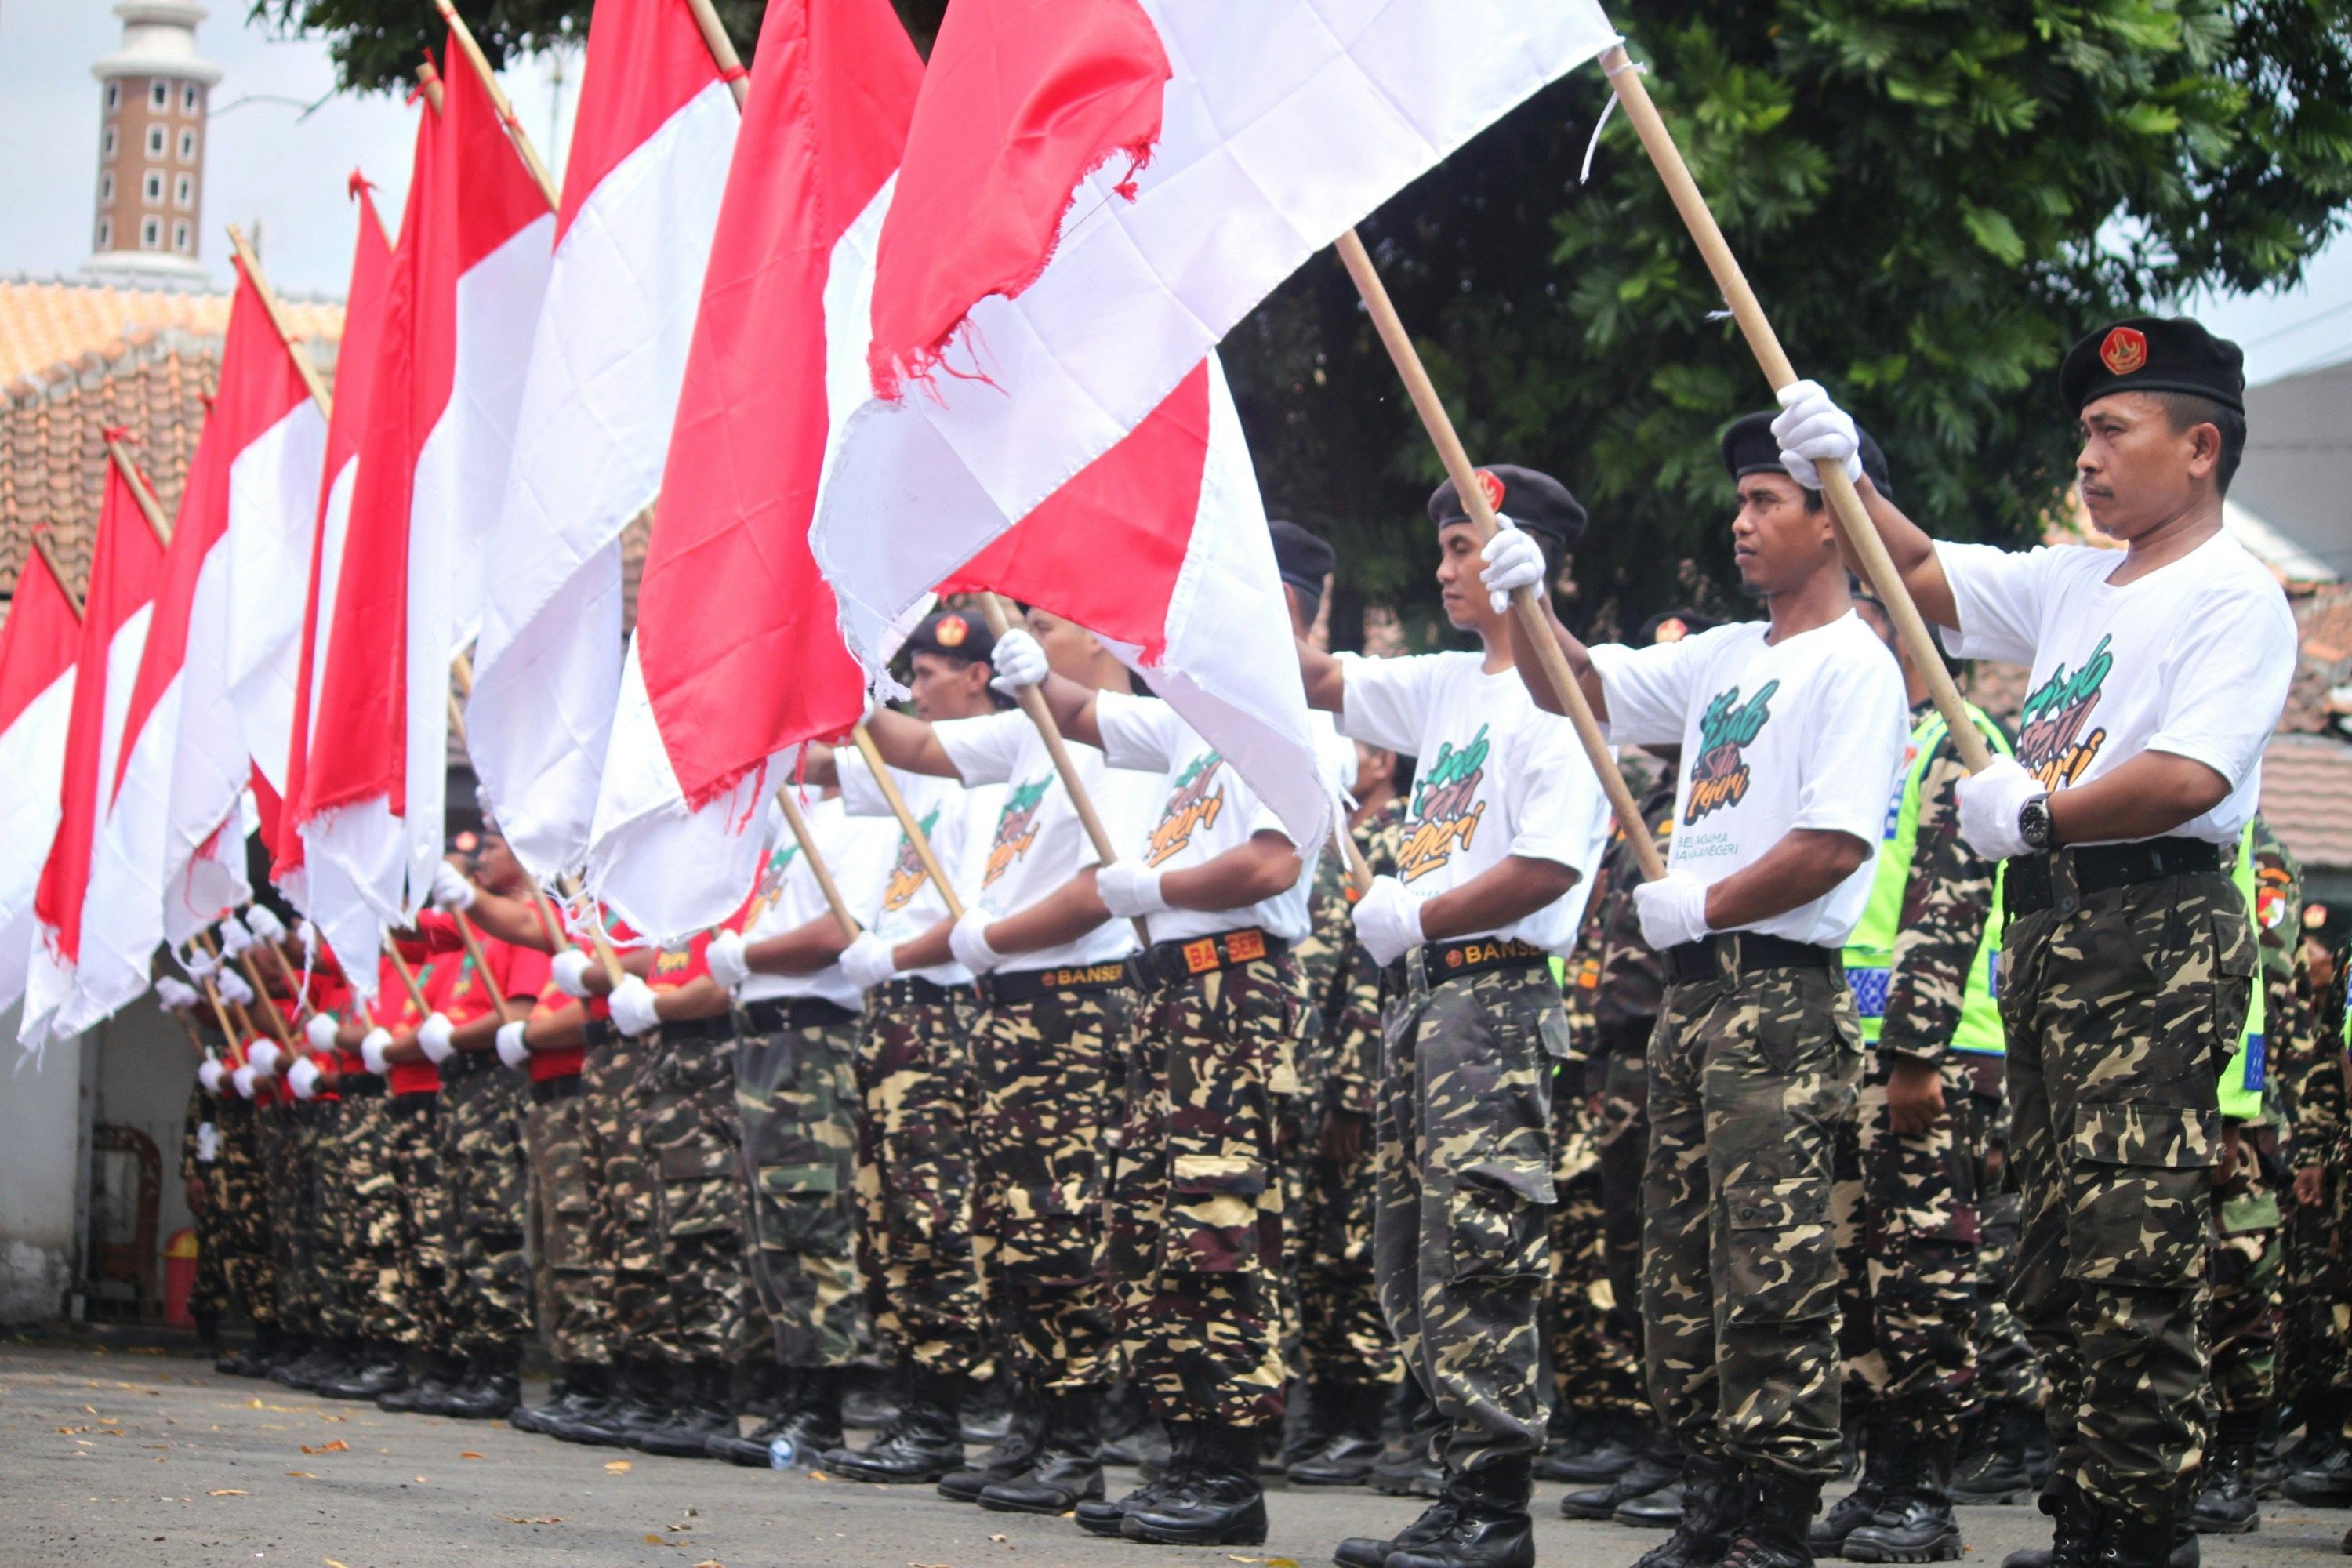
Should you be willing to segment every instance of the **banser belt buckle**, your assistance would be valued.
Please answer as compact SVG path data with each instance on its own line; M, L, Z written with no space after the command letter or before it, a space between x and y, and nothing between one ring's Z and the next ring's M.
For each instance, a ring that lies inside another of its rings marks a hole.
M1185 943L1181 950L1190 974L1196 975L1216 969L1219 965L1215 940L1211 937L1202 937Z

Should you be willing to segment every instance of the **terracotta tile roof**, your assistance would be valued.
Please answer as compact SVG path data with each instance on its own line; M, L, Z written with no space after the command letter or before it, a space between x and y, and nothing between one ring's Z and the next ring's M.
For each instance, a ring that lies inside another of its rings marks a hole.
M94 350L107 351L132 329L175 329L199 335L217 337L225 332L234 295L108 286L60 280L38 281L0 279L0 385L48 371ZM287 300L285 304L291 330L306 337L339 340L344 310L341 303Z
M2323 736L2286 734L2274 738L2264 751L2261 809L2265 819L2305 868L2352 868L2352 744Z

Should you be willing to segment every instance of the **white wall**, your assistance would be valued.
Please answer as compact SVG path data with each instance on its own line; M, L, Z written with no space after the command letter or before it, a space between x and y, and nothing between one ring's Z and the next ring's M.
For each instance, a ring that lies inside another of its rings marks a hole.
M37 1066L16 1049L17 1010L0 1013L0 1062L13 1058L13 1070L0 1066L0 1324L61 1317L76 1270L79 1251L78 1205L87 1163L83 1141L89 1106L83 1083L84 1040L53 1042Z

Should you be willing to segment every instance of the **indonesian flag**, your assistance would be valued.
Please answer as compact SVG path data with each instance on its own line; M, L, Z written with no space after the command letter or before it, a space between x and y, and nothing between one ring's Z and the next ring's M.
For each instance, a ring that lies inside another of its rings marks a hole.
M1102 635L1237 766L1302 844L1318 841L1328 821L1282 600L1245 449L1211 352L1223 334L1307 258L1529 94L1613 42L1613 30L1590 0L957 0L934 47L876 263L868 363L876 399L853 415L835 451L811 542L841 604L841 633L871 666L893 619L942 579L995 587L1044 605Z
M638 627L626 659L591 836L590 882L627 924L663 942L726 919L753 879L764 837L758 828L772 757L804 735L845 731L862 712L864 676L833 631L836 610L807 548L807 527L838 418L865 396L866 283L923 68L887 0L771 0L717 226L640 590Z
M478 617L480 540L500 508L531 333L546 283L555 216L512 147L480 82L463 63L444 74L442 110L423 115L407 204L387 286L356 477L326 643L302 796L289 816L305 840L312 916L339 952L373 952L383 923L404 921L425 898L443 847L451 658L473 637Z
M532 345L502 511L484 544L486 595L467 720L468 742L487 805L523 864L541 876L578 869L584 857L624 659L621 531L657 494L740 114L686 0L603 0L595 6L549 285Z
M50 1036L55 1015L71 997L82 946L85 904L105 805L119 770L124 723L147 638L153 603L164 578L165 551L119 466L110 461L85 604L61 776L59 820L36 893L37 930L19 1040L37 1052Z
M9 786L0 796L0 1011L23 997L35 933L34 899L59 821L59 793L74 689L75 661L81 636L78 613L40 551L26 552L5 625L0 626L0 776Z
M360 211L339 359L352 373L341 378L327 429L318 510L304 553L308 565L295 672L296 681L282 779L273 781L281 805L281 819L263 823L273 858L271 879L306 913L311 903L301 834L281 828L291 822L285 809L303 799L317 714L315 701L327 645L320 628L331 626L367 405L368 371L378 353L393 248L373 201L370 184L355 170L349 182L349 193ZM357 896L346 887L336 902L351 908Z

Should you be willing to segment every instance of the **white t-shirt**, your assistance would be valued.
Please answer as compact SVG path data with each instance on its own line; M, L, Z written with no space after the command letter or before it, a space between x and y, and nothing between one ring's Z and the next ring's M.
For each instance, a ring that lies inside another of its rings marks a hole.
M1037 731L1025 713L1012 710L995 715L936 722L932 730L966 786L1006 785L997 816L973 847L982 858L971 904L998 920L1036 904L1098 858ZM1115 846L1140 842L1141 828L1134 825L1143 810L1156 805L1160 776L1107 766L1101 751L1069 742L1071 759ZM1138 947L1130 921L1108 921L1073 942L1013 956L1003 967L1007 972L1104 963L1122 958Z
M1577 871L1579 879L1563 898L1507 926L1465 935L1517 939L1562 955L1571 949L1608 831L1609 804L1567 720L1538 710L1513 669L1487 675L1477 652L1448 652L1383 659L1345 654L1340 733L1417 759L1398 875L1407 890L1424 900L1467 882L1511 856L1550 860Z
M803 812L818 849L853 915L862 924L870 924L897 842L896 825L849 816L838 797L807 802ZM792 931L830 912L823 889L779 808L771 802L768 811L772 845L768 867L755 898L755 913L743 930L747 945ZM815 996L855 1012L862 1007L862 994L835 964L802 975L752 973L736 993L743 1002Z
M1592 662L1603 679L1611 738L1622 744L1679 744L1683 760L1671 840L1671 867L1709 886L1758 861L1792 830L1840 831L1862 840L1871 851L1864 862L1826 895L1745 929L1818 945L1842 947L1866 905L1891 789L1906 755L1910 726L1904 683L1895 656L1851 610L1826 626L1768 645L1766 622L1734 623L1673 643L1638 649L1612 644L1591 648Z
M2228 534L2218 534L2181 559L2120 587L2105 581L2126 560L2121 552L2082 546L2042 547L2017 554L1987 545L1939 543L1936 547L1961 619L1955 654L2032 665L2017 750L2019 763L2053 789L2085 784L2149 749L2184 756L2210 766L2232 786L2231 794L2214 809L2172 830L2172 834L2231 845L2260 805L2260 759L2284 706L2295 668L2299 638L2284 594L2265 568Z
M1104 691L1097 699L1097 721L1110 765L1159 774L1159 805L1139 845L1128 846L1143 864L1160 871L1191 868L1246 843L1259 831L1289 834L1229 763L1161 700ZM1184 940L1254 925L1287 942L1304 941L1310 925L1308 903L1318 847L1310 847L1302 857L1302 874L1288 890L1254 905L1218 911L1171 909L1145 917L1153 942Z
M893 768L890 775L964 903L972 900L980 880L981 858L970 852L975 839L984 843L1000 816L1004 790L1000 784L968 789L956 780ZM893 947L919 936L948 917L947 906L908 837L900 830L877 902L871 931ZM894 827L897 819L861 753L845 748L835 752L844 806L853 818L882 818ZM945 986L970 984L970 972L953 961L912 973Z

